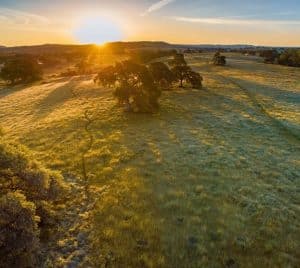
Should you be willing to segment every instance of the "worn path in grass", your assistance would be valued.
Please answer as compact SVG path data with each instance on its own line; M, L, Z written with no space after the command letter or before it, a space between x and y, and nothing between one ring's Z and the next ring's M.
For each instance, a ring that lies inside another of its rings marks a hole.
M229 61L229 66L222 69L207 65L203 57L194 57L188 60L203 74L205 89L201 91L189 90L166 92L162 96L160 113L153 115L124 114L119 110L111 96L111 91L95 86L90 78L76 78L66 81L50 81L46 84L6 93L0 96L0 116L9 137L19 140L29 146L44 163L65 173L80 178L82 173L80 153L85 146L89 136L84 129L84 111L88 110L95 120L88 128L94 138L92 149L85 155L87 174L93 187L109 186L100 196L95 206L89 232L90 261L97 267L238 267L296 267L299 262L299 196L299 140L286 134L263 113L240 86L223 79L240 77L248 82L259 78L261 84L277 83L281 90L287 91L288 101L280 101L280 95L270 92L268 111L274 115L273 107L281 111L281 119L290 120L290 125L297 126L297 110L293 110L299 91L295 68L289 74L285 68L261 65L258 61L232 57ZM75 88L78 95L73 97L69 88ZM56 97L60 90L63 98Z

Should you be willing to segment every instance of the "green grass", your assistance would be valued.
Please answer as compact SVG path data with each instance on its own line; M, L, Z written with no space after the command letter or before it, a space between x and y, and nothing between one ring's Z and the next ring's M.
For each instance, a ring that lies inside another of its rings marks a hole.
M88 136L85 130L84 112L88 110L93 120L89 130L95 139L92 148L86 155L86 163L89 180L94 187L107 186L94 208L90 233L90 258L96 267L218 267L238 265L242 267L296 267L300 260L299 161L299 139L292 134L299 129L299 69L263 64L256 58L229 54L229 67L214 67L206 62L212 55L202 55L188 58L189 62L204 76L204 90L176 90L162 94L160 113L152 115L124 114L115 104L110 90L101 88L93 84L91 77L80 77L69 79L49 80L44 83L22 88L5 90L0 92L0 115L1 123L8 137L20 141L32 149L38 159L48 166L82 179L81 153L88 144ZM268 114L264 113L248 95L247 91L255 95L255 100L264 106ZM281 121L288 129L281 128L272 118Z

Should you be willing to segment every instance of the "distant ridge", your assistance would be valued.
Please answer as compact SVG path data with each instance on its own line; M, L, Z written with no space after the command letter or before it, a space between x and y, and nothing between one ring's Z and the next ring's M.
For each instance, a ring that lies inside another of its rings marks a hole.
M288 48L286 47L277 47L259 46L243 44L221 45L223 44L171 44L166 42L160 41L141 41L125 42L119 41L121 42L111 42L104 45L118 48L131 49L190 49L213 50L219 49L230 50L244 49L247 50L256 49L279 48ZM81 45L73 44L42 44L44 45L20 46L10 47L0 46L0 53L32 54L36 54L51 53L49 54L62 53L79 52L97 46L93 44L85 44Z

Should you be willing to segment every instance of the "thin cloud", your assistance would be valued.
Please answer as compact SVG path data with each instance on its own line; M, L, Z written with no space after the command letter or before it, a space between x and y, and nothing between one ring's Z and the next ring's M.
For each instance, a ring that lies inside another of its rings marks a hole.
M30 13L8 8L0 8L0 20L3 24L3 22L11 24L23 24L27 25L38 24L47 24L50 22L49 21L46 17L35 14Z
M177 21L193 23L213 24L216 25L300 25L300 20L269 20L255 19L251 20L247 19L237 19L217 18L206 18L186 17L170 17L173 19Z
M170 3L177 1L175 0L162 0L158 2L157 2L152 5L143 13L140 15L144 16L148 14L156 11L159 10L167 5L172 4Z

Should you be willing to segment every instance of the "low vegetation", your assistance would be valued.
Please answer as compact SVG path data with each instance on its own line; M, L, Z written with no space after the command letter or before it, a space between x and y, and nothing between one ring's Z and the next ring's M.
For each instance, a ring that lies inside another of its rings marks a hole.
M3 137L0 140L0 182L1 186L0 193L0 246L1 250L0 261L0 267L29 267L36 266L38 262L40 228L55 224L55 207L54 202L61 200L67 189L62 177L59 173L46 169L34 160L32 156L26 148L18 144L6 142Z

